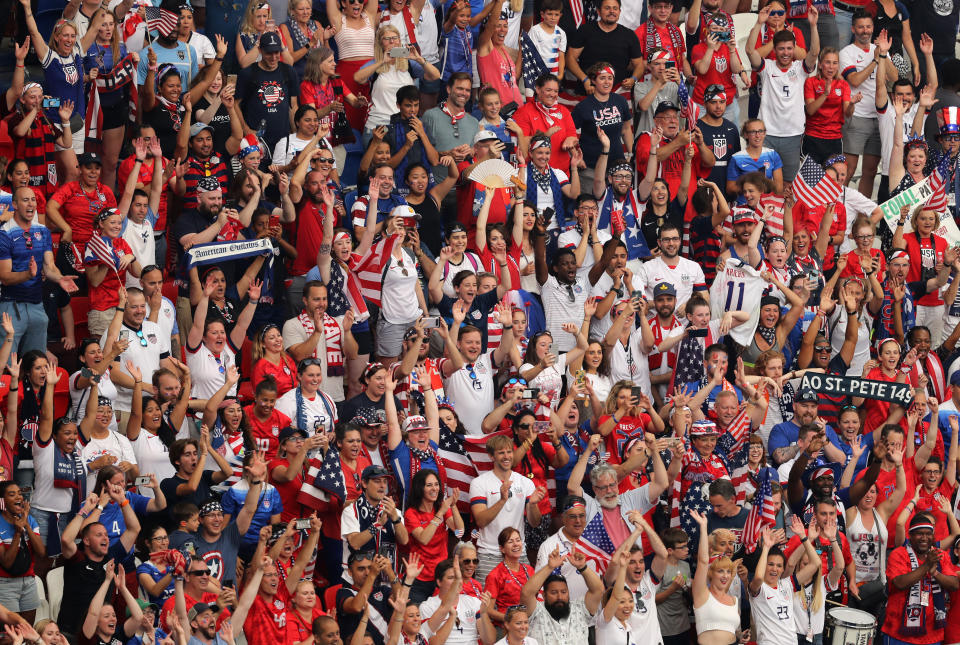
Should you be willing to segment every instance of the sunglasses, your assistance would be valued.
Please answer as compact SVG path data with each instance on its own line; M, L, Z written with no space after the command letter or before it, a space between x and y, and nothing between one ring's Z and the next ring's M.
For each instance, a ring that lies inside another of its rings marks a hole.
M214 356L214 359L218 365L218 370L220 374L224 374L225 372L225 368L223 364L222 360L220 357Z
M194 570L186 572L188 575L197 577L206 576L210 575L210 572L207 568L202 570Z
M317 159L318 163L333 164L334 160L331 156L330 158L324 157L318 157Z
M148 346L147 340L146 340L142 330L138 330L135 332L141 345L141 346L146 347ZM221 372L223 371L221 367Z
M773 10L769 12L770 17L771 16L784 16L785 14L785 10Z
M468 564L477 565L479 564L479 560L478 558L474 558L472 559L462 559L460 560L461 564Z
M33 238L28 234L23 234L22 238L24 241L24 247L28 250L33 250Z

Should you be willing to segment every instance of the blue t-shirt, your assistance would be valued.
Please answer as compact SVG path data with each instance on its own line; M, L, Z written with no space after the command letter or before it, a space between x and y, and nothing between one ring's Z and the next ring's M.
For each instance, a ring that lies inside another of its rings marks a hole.
M172 48L167 48L155 42L152 46L157 58L157 65L171 64L175 66L181 78L182 86L182 91L186 91L191 80L197 76L199 70L198 63L198 54L191 45L177 40L176 47ZM142 55L138 65L138 85L145 85L148 69L148 62L147 55Z
M106 528L111 544L117 541L126 529L125 521L123 517L122 510L119 505L112 501L106 505L101 513L99 522L103 524ZM128 491L125 496L130 503L135 514L139 517L144 517L147 513L147 507L151 499L142 495Z
M112 46L104 47L94 42L87 51L83 59L84 69L88 71L95 68L99 70L99 75L104 76L112 71L115 65L127 55L126 45L119 43L119 58L114 60ZM108 91L101 87L100 94L101 108L117 106L124 98L128 86L124 86L118 90Z
M86 115L86 96L83 79L85 70L83 60L83 53L80 48L79 44L75 44L74 49L69 56L61 56L51 46L41 64L44 70L44 80L43 85L44 93L54 97L59 97L62 102L69 100L74 102L74 115ZM61 123L57 107L50 107L46 112L49 119L54 123ZM146 63L146 56L142 62Z
M865 449L863 453L859 458L854 476L856 478L860 471L867 467L867 463L873 447L874 441L872 432L868 432L861 435L861 444ZM843 452L849 460L852 456L852 450L849 444L839 439L838 435L838 441L833 444Z
M0 293L0 301L12 301L39 304L42 300L42 270L45 252L52 251L52 237L46 226L32 225L28 231L24 231L13 218L0 228L0 260L12 260L11 270L15 272L28 270L31 256L35 260L38 274L17 285L4 285Z
M732 155L727 167L727 181L735 181L741 176L756 171L764 172L766 177L772 179L774 170L778 169L783 167L782 160L777 152L769 148L762 148L759 158L755 159L744 149Z
M464 322L479 329L482 334L482 352L486 352L487 344L487 330L488 314L493 311L499 300L495 289L484 294L477 294L467 312ZM438 310L448 323L452 325L452 307L457 299L445 295L437 305Z
M715 386L704 402L702 409L705 414L714 408L716 396L723 390L723 386ZM702 381L691 381L686 384L686 389L691 397L696 395L703 386ZM738 386L734 385L732 391L736 394L739 403L743 404L743 396L742 392Z
M792 420L775 425L772 429L768 441L768 450L771 455L779 448L785 448L797 442L799 435L799 425ZM827 425L825 430L827 439L836 446L840 448L841 441L831 426Z
M395 473L399 473L399 483L403 492L404 502L405 502L409 493L412 477L410 463L411 452L409 447L405 442L401 442L397 447L390 451L389 457L392 468ZM431 470L439 473L439 469L435 460L431 456L431 459L421 461L420 466L421 470ZM429 443L431 449L435 451L439 450L438 445L431 440Z
M259 539L260 528L269 524L273 515L279 515L282 511L282 500L279 493L273 485L266 485L266 489L260 493L257 507L248 530L241 538L241 552L248 548L255 547ZM223 513L234 519L242 508L248 490L245 482L241 481L229 488L222 498Z
M147 574L156 583L166 575L166 567L162 572L153 562L147 561L139 565L136 569L137 576L139 581L140 574ZM160 596L155 596L147 592L149 602L162 607L166 600L174 595L174 581L172 577L169 583Z
M472 58L472 42L475 38L469 28L463 31L455 26L449 31L443 33L442 58L442 79L445 84L453 73L460 72L472 74L473 65Z

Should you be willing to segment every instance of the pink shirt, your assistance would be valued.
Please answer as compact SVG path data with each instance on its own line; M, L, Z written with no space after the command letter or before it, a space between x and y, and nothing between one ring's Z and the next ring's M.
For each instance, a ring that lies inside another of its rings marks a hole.
M621 544L627 541L631 533L629 528L621 515L619 506L613 509L601 508L604 526L613 544Z

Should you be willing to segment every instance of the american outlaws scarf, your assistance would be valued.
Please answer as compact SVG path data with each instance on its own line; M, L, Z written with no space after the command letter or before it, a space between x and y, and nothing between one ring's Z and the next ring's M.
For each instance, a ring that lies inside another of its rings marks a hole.
M657 27L651 18L644 25L646 29L644 51L645 55L655 48L659 48L670 49L674 56L675 60L680 60L684 51L684 42L683 37L678 27L669 22L665 24L670 41L669 45L664 45Z
M342 330L336 320L325 312L323 318L326 352L327 374L331 376L341 376L345 375L342 347ZM302 311L297 318L309 337L315 332L315 324L306 311Z
M931 575L925 575L910 588L908 598L903 611L902 624L898 631L902 636L915 637L926 633L926 613L929 602L923 603L925 593L928 599L932 593L934 612L934 629L942 629L946 622L946 603L944 591L937 580ZM920 564L916 554L909 542L904 545L913 570L919 568Z
M78 449L70 453L65 453L54 443L54 474L53 487L64 489L71 489L75 491L70 510L75 513L80 507L80 500L86 499L86 470Z
M553 199L553 206L557 225L562 228L566 225L566 209L564 205L565 196L563 195L561 186L552 168L548 165L546 173L539 173L531 162L527 164L526 199L533 204L538 204L537 190L544 187L541 183L545 175L547 187L544 191L549 191Z

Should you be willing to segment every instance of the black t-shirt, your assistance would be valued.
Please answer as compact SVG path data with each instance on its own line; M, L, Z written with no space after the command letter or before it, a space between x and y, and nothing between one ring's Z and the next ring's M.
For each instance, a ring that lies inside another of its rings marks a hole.
M933 53L935 58L947 56L953 57L960 13L960 0L903 0L910 13L911 34L918 50L921 36L925 33L932 38L934 45Z
M177 503L184 502L191 502L199 507L205 501L211 496L211 489L214 485L213 478L214 471L205 471L202 475L196 490L191 494L187 496L178 496L176 492L178 485L188 483L188 479L182 478L175 474L173 477L167 478L160 482L161 489L167 501L167 508L172 509Z
M296 72L289 66L282 63L274 71L266 71L257 63L241 71L238 77L237 90L237 98L242 106L244 118L249 127L255 131L264 130L263 138L272 150L278 141L290 134L290 115L291 99L299 95L299 85Z
M705 145L711 149L716 158L716 162L707 178L725 192L727 176L727 165L733 154L740 151L740 136L737 127L724 118L719 126L711 126L701 119L696 123L702 133Z
M388 600L391 593L391 588L385 585L375 583L375 587L371 591L368 600L368 604L370 608L370 619L368 623L367 631L372 637L376 645L384 645L386 634L379 631L378 624L389 625L393 610ZM344 610L344 603L356 595L356 591L351 588L345 586L337 591L336 600L337 620L342 634L354 634L359 627L361 613L349 613ZM375 614L379 614L380 620L374 620Z
M569 37L568 49L584 48L579 57L579 67L585 71L598 62L609 62L613 67L615 74L615 83L619 84L622 80L630 75L630 63L632 59L642 57L641 45L635 33L631 30L618 24L611 32L602 31L597 21L584 24Z
M170 111L157 99L155 106L149 111L145 113L143 119L144 123L154 128L159 143L164 157L172 159L176 144L179 128L175 123Z
M230 114L226 107L221 103L218 109L212 116L205 113L203 116L203 122L207 123L213 130L213 148L218 154L222 154L226 149L226 142L231 135ZM202 97L193 104L193 110L191 118L191 123L198 123L197 112L207 110L210 104L206 97Z
M174 224L169 242L177 262L176 271L176 278L180 280L179 295L183 297L189 297L188 276L188 263L185 255L185 251L180 241L185 235L200 233L212 225L216 220L216 216L201 213L194 208L181 213Z
M580 132L580 143L587 167L595 167L603 147L596 135L597 127L602 128L610 140L609 164L624 157L622 134L623 123L631 123L632 118L629 103L619 94L611 94L607 101L602 103L593 96L587 96L573 109L572 116L575 125Z
M98 562L89 559L82 549L64 565L64 589L69 591L69 602L62 602L57 622L62 632L74 634L78 633L87 609L105 577L104 565L111 559L120 564L129 554L119 540L109 548L106 558ZM113 589L108 589L107 598L112 597Z
M385 410L385 396L380 398L380 400L375 402L369 398L365 392L364 392L350 399L344 401L342 405L342 412L339 416L346 421L350 421L356 414L359 410L371 408L378 410ZM394 396L397 407L401 405L398 399ZM401 406L396 409L401 409Z
M686 206L686 202L680 202L676 197L667 203L667 209L664 215L658 218L653 212L651 203L647 200L640 224L640 228L651 251L659 247L659 234L662 227L668 223L679 227L683 230L684 213Z

